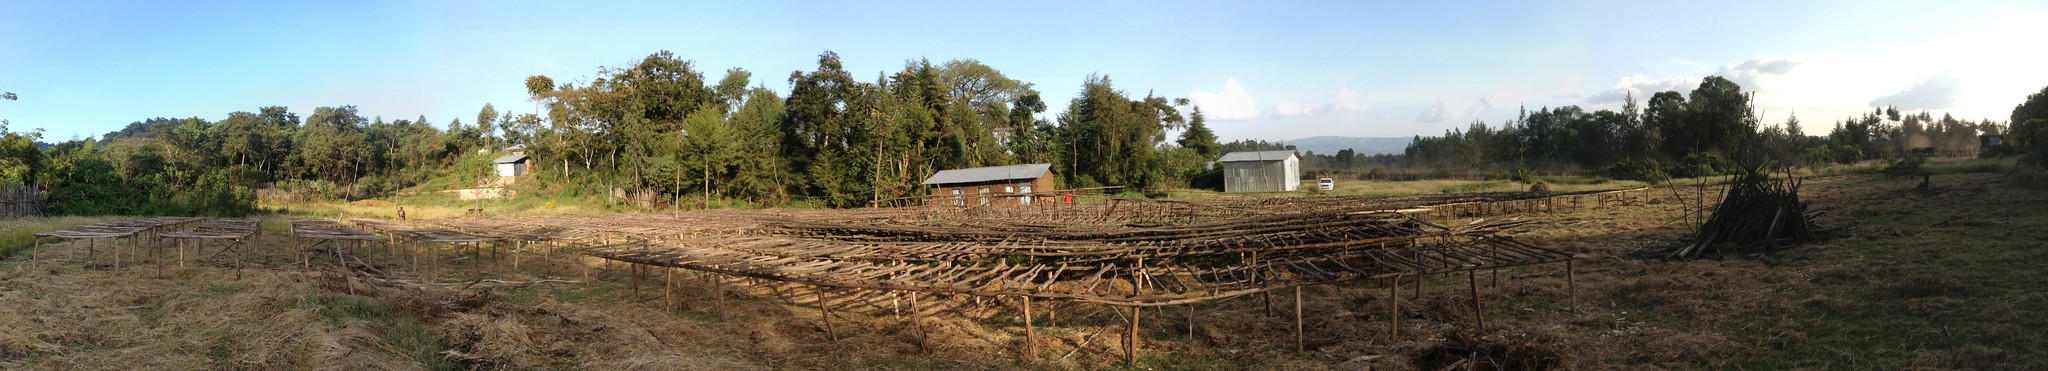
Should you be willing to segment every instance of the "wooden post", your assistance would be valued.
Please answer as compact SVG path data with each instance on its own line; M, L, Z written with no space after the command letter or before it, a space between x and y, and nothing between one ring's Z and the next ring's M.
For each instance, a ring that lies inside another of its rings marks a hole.
M1028 362L1036 359L1035 346L1035 340L1032 315L1031 310L1031 296L1022 296L1022 302L1025 336L1022 355L1024 359Z
M667 311L671 314L675 312L673 296L674 284L673 276L674 268L664 267L665 286L662 297L663 297L664 305Z
M715 284L715 293L720 311L721 320L729 320L729 310L725 304L725 299L724 280L720 277L713 277Z
M918 304L917 291L910 291L909 296L912 324L917 333L916 339L919 351L922 352L928 351L925 331L921 321L921 311Z
M154 246L152 260L156 269L156 278L161 279L162 277L163 264L161 260L163 255L160 246Z
M29 270L35 270L39 263L39 258L40 242L41 236L33 236L31 259L29 266Z
M1422 280L1424 275L1420 274L1414 275L1414 293L1412 294L1415 299L1419 300L1422 294L1423 290L1423 284ZM1396 280L1398 284L1398 277Z
M1139 340L1139 330L1142 307L1132 306L1130 323L1126 340L1126 366L1134 366L1136 354L1140 345ZM1143 257L1138 257L1134 264L1135 271L1131 279L1134 298L1141 296L1142 288L1140 279L1143 275Z
M1481 303L1476 290L1476 270L1468 270L1468 287L1470 291L1473 310L1480 330L1485 331L1485 325Z
M1187 305L1188 312L1187 323L1189 340L1193 340L1195 335L1196 325L1195 326L1197 315L1195 304L1191 303Z
M1251 283L1256 284L1259 282L1257 264L1257 251L1255 250L1250 253L1250 263L1248 264L1251 274ZM1270 292L1261 292L1265 314L1267 316L1272 316L1272 310Z
M817 286L816 288L818 299L818 305L821 311L825 330L830 341L836 342L837 337L832 325L831 318L832 314L828 304L824 286Z
M1498 288L1498 285L1500 269L1497 265L1490 270L1490 275L1489 288ZM1489 249L1489 254L1493 257L1498 258L1500 254L1497 248Z
M1126 357L1125 364L1127 367L1134 366L1135 362L1136 351L1138 347L1138 328L1140 324L1140 316L1142 312L1140 307L1133 306L1131 309L1131 315L1126 342L1125 352Z
M1572 313L1576 313L1576 295L1575 284L1574 263L1574 259L1566 259L1567 277L1568 293L1570 301L1569 311Z
M1046 312L1048 316L1048 326L1057 326L1057 306L1056 308L1057 301L1050 303L1048 303Z
M1398 339L1398 324L1400 316L1399 305L1398 301L1400 281L1398 276L1391 280L1389 287L1390 293L1388 303L1390 324L1388 333L1390 342Z
M1304 324L1302 312L1303 307L1302 298L1302 287L1298 285L1294 287L1295 321L1295 330L1297 339L1297 352L1301 352L1305 351L1305 341Z

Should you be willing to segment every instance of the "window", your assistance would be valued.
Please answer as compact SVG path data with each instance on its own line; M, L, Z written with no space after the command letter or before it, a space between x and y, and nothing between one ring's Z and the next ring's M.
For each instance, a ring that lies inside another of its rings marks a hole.
M979 205L985 206L990 204L990 189L985 187L979 189L980 199Z
M959 189L954 189L950 191L953 198L953 206L959 207L965 205L963 190Z
M1032 186L1028 184L1024 184L1020 186L1021 191L1024 195L1020 197L1020 204L1025 205L1030 205L1032 201L1032 196L1030 195L1032 192Z

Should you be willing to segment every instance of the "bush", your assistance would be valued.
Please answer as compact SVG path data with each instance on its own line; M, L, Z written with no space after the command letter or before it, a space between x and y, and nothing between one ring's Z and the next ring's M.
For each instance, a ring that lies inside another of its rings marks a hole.
M1609 177L1620 179L1629 179L1642 181L1652 184L1662 184L1671 178L1655 161L1641 158L1625 158L1609 167L1605 170Z
M1699 153L1694 153L1687 156L1670 170L1670 175L1674 177L1687 178L1720 175L1724 174L1731 170L1736 169L1734 165L1723 159L1711 154Z

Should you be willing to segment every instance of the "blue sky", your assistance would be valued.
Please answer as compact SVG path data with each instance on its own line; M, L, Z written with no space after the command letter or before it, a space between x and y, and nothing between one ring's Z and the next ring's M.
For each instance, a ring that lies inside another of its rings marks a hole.
M133 2L9 0L0 3L0 90L18 93L20 101L0 101L0 114L16 131L44 127L46 141L95 136L150 117L224 118L228 113L281 104L304 116L319 106L353 105L387 120L422 116L442 126L455 117L470 123L487 101L503 110L532 111L521 86L525 76L544 73L561 81L586 81L602 66L623 66L664 48L692 61L715 80L721 70L737 66L755 72L754 84L786 92L789 71L812 69L820 51L833 50L865 81L914 59L975 58L1043 91L1055 112L1062 109L1088 74L1105 73L1128 94L1195 98L1222 138L1282 140L1318 135L1367 136L1433 135L1480 120L1497 124L1523 105L1617 108L1623 92L1688 91L1705 75L1724 75L1754 91L1768 123L1796 112L1810 134L1822 134L1834 120L1880 105L2002 120L2024 96L2048 84L2048 50L2036 46L2048 29L2048 5L2041 2L1660 2L1363 2L847 2L781 3L409 1L319 2Z

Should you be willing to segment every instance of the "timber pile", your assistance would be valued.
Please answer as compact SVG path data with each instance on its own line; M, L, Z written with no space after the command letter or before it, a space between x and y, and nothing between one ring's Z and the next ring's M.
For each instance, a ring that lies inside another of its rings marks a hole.
M1781 244L1793 244L1818 240L1814 220L1817 214L1808 211L1807 206L1799 197L1798 192L1802 182L1797 179L1769 179L1761 175L1752 174L1729 186L1724 198L1700 227L1693 241L1678 248L1669 254L1667 258L1690 259L1709 254L1740 253L1777 249Z

